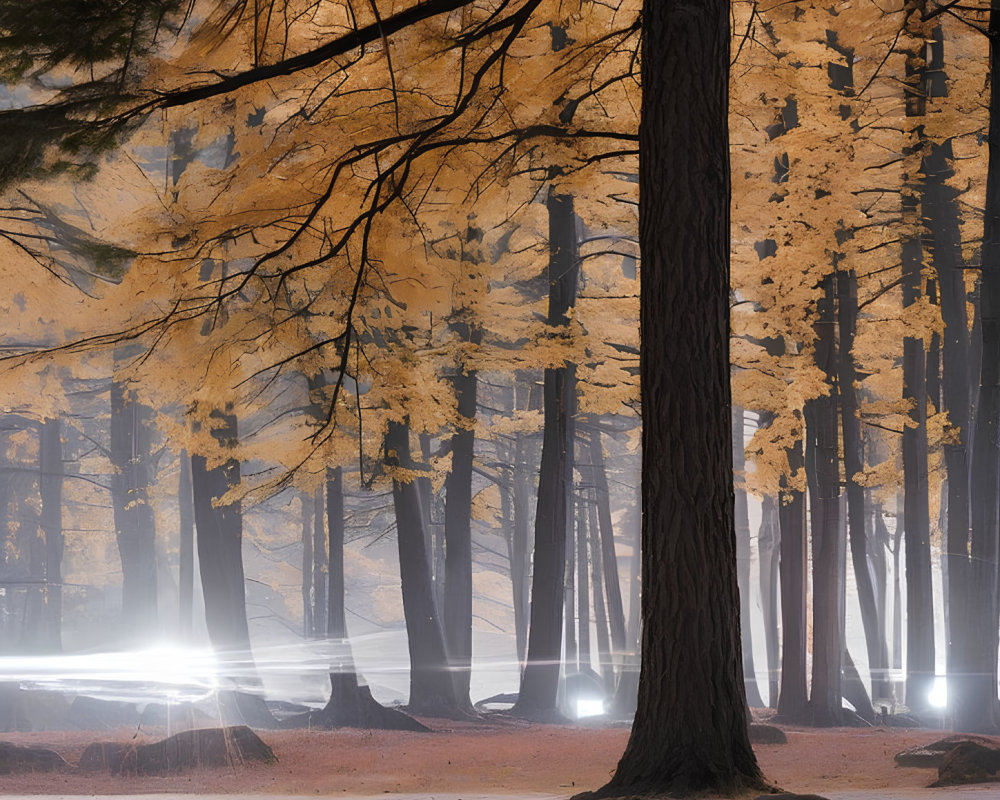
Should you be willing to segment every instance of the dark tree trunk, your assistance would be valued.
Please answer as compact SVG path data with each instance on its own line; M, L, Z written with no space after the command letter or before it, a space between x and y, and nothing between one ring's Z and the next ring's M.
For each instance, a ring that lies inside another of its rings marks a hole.
M1000 392L1000 152L1000 48L1000 0L991 0L989 24L990 57L989 148L980 285L980 379L972 442L971 517L970 558L968 572L968 602L960 608L969 630L968 653L955 722L962 730L995 731L997 726L998 551L1000 531Z
M312 557L313 573L312 586L313 592L312 635L318 639L325 638L327 631L327 612L328 608L327 589L328 578L327 573L326 531L324 526L325 508L323 485L312 494L311 501L313 505L313 538Z
M43 642L47 652L61 652L62 602L62 582L61 567L64 545L62 522L62 490L65 471L62 456L61 427L59 419L49 418L42 423L40 430L39 484L41 500L40 522L45 544L45 604Z
M323 710L307 714L308 726L327 728L352 727L356 728L427 731L428 729L401 711L385 708L374 700L368 687L359 684L346 629L344 563L345 530L342 468L327 468L325 491L329 563L326 619L327 623L326 634L333 648L330 677L331 695Z
M434 590L417 481L405 482L393 479L393 499L397 525L397 535L403 604L410 658L410 693L408 707L412 713L451 717L461 715L460 708L449 668L443 632L434 598ZM414 470L410 447L408 424L390 421L386 432L385 443L387 466Z
M531 484L528 460L530 446L525 435L517 432L514 445L515 461L513 468L513 524L511 550L511 574L516 645L518 660L521 665L525 663L527 648L527 628L529 612L529 528Z
M615 680L610 637L604 594L605 586L603 579L603 552L593 504L592 503L589 515L589 535L593 566L592 578L595 624L598 648L599 671L607 691L613 691L615 684Z
M155 518L148 498L150 446L149 410L128 394L127 386L116 380L111 383L111 459L114 467L111 480L115 527L123 574L122 595L124 628L127 637L139 639L155 635L157 628L157 572L155 548Z
M830 275L821 283L823 293L817 304L815 356L817 365L826 377L830 393L810 401L805 408L809 449L807 456L811 512L813 597L813 654L811 675L810 714L814 725L826 726L839 724L841 715L841 657L842 653L840 611L840 507L838 398L836 380L837 358L834 278Z
M729 346L729 266L728 73L730 56L729 3L715 0L678 4L646 1L643 8L642 105L640 132L640 244L643 268L640 299L641 350L640 363L643 426L642 513L642 664L637 711L626 750L610 783L598 792L604 796L746 791L765 788L748 736L740 644L733 491Z
M870 724L875 724L876 716L868 693L864 683L855 665L848 649L845 647L843 653L844 674L843 679L843 695L854 707L857 715Z
M804 493L796 489L788 477L783 477L779 503L781 607L782 611L782 654L781 685L777 708L780 716L788 721L804 721L808 713L806 670L807 635L806 614L807 548L805 519L806 509ZM801 440L787 451L789 467L793 474L805 469Z
M571 513L568 519L568 525L566 553L564 594L564 631L563 635L564 649L564 659L567 672L578 667L579 651L577 646L576 627L576 541L575 537L576 521L576 515Z
M193 493L190 459L186 450L182 450L180 454L178 493L179 539L179 573L178 577L179 595L179 627L182 637L188 637L192 634L194 585L194 526Z
M242 511L239 503L216 504L217 500L240 483L240 462L231 458L209 469L207 455L191 454L194 516L197 534L197 548L208 635L214 650L224 659L225 667L232 665L236 676L254 675L255 669L251 652L247 617L242 546ZM240 678L235 681L235 691L223 694L223 715L250 725L271 726L274 722L261 697L241 691L246 688L257 688L257 678ZM212 435L223 454L237 443L237 418L231 413L212 410L213 427Z
M589 447L590 475L594 489L602 552L603 569L606 591L608 616L612 645L615 652L621 653L628 647L618 564L615 546L610 500L610 496L601 433L597 428L592 428L589 433Z
M576 521L577 612L578 632L578 649L577 668L591 670L590 601L587 538L588 518L592 516L593 503L580 499L577 504Z
M561 658L563 594L569 499L573 481L573 416L575 408L575 366L567 364L559 368L546 368L544 380L544 428L535 525L535 537L527 660L522 676L518 700L511 712L521 717L544 720L560 718L556 705ZM569 324L567 313L574 303L578 276L577 241L572 198L551 191L548 199L550 248L548 323L554 331Z
M879 621L869 561L864 489L854 478L864 468L863 451L856 385L858 378L853 351L858 312L857 283L854 274L838 270L838 328L840 336L840 354L838 365L845 478L848 510L848 537L865 639L874 697L888 697L890 693L888 681L888 654L885 638L879 638Z
M457 374L452 377L457 409L462 421L451 437L452 465L446 479L445 528L444 600L443 613L447 648L459 703L469 714L473 711L470 696L472 652L472 612L473 599L471 526L472 484L475 437L474 424L477 412L477 376L475 371L459 366ZM463 321L455 321L449 326L462 341L477 345L481 342L481 332Z
M751 602L750 597L750 564L751 560L750 529L748 501L745 485L744 415L742 407L734 406L732 410L732 429L734 472L736 482L735 491L735 510L734 514L736 542L737 572L740 601L740 624L744 682L749 706L759 708L764 706L757 684L753 653L750 617ZM768 590L762 586L763 592Z
M301 594L303 614L303 636L310 639L313 635L314 629L312 596L313 592L313 544L314 526L313 517L315 509L312 495L306 492L300 492L301 512L301 534L302 554L301 571L302 575L301 586Z

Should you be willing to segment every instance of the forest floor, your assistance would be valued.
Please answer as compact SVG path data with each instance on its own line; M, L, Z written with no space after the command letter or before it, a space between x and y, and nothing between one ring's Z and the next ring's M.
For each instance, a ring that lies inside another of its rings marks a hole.
M194 770L164 777L128 777L70 772L0 775L0 795L139 795L177 793L198 796L237 794L340 797L399 795L470 800L473 796L564 797L602 785L612 773L629 735L626 727L532 725L503 719L480 723L458 723L446 720L424 720L435 733L340 731L260 731L279 759L278 764L215 770ZM896 767L892 757L900 750L947 736L946 732L925 729L859 728L819 729L785 727L789 743L754 747L767 778L787 791L819 794L838 800L869 798L904 800L935 797L1000 797L1000 781L952 790L924 789L936 776L936 770ZM0 734L0 740L51 747L74 764L86 745L95 741L150 742L164 737L165 729L47 732Z

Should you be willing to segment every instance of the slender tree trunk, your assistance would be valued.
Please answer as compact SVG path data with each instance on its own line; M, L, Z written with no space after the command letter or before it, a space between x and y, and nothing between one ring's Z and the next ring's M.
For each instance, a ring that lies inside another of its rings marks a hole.
M527 661L522 676L518 700L513 709L515 715L534 719L553 719L559 716L556 705L561 653L564 570L568 520L568 499L573 480L573 436L572 419L575 407L575 367L568 364L560 368L546 368L544 382L544 410L545 420L535 525L535 538ZM567 311L574 305L579 267L576 252L577 241L572 198L551 191L548 200L550 226L549 297L548 323L555 329L568 325Z
M806 508L804 493L796 489L789 478L782 476L778 506L780 534L780 569L782 621L782 652L781 685L777 707L780 717L790 721L804 721L808 712L806 668L807 633L806 618L807 544L805 520ZM789 467L794 475L805 468L801 440L787 451Z
M45 627L43 638L46 650L50 652L60 652L62 648L61 638L62 618L62 579L61 568L64 545L62 518L62 491L65 471L62 456L61 427L59 419L50 418L41 423L40 434L39 460L40 472L39 484L41 500L40 522L45 542Z
M408 707L411 712L450 717L460 715L460 708L449 668L443 632L435 603L430 561L420 505L420 495L416 481L405 482L393 479L393 498L397 524L397 533L403 604L410 658L410 694ZM385 439L387 465L410 471L414 468L411 456L408 425L390 420Z
M885 639L879 637L878 615L869 561L864 488L854 479L864 468L863 451L856 384L858 380L853 348L858 314L857 281L853 272L838 271L838 328L840 336L840 357L837 362L841 405L841 423L844 448L844 465L848 512L848 538L862 620L874 697L889 697L888 672L888 654Z
M313 545L314 525L313 516L315 511L313 498L308 492L300 492L299 497L301 505L301 532L302 554L301 572L302 576L301 585L301 593L303 613L303 636L310 639L314 633L313 606Z
M448 654L455 681L459 704L468 712L473 712L470 696L472 653L473 587L472 566L471 518L475 433L474 425L477 413L477 376L475 371L460 366L452 379L457 408L461 421L451 438L452 462L451 470L446 478L445 528L444 599L443 613ZM464 341L477 346L481 340L481 332L462 320L454 320L449 327Z
M615 652L620 653L628 647L618 564L615 543L605 458L601 434L597 428L592 428L589 433L588 442L588 452L590 464L590 475L595 491L596 506L602 552L603 570L606 590L608 615L612 645Z
M313 494L310 499L313 504L313 545L312 552L313 574L312 585L313 593L312 634L316 639L326 638L328 602L327 592L328 576L328 565L326 548L325 509L324 487L321 485Z
M593 566L592 572L595 626L597 635L599 671L607 691L612 692L615 687L614 667L611 652L611 641L604 594L606 585L603 579L604 566L603 561L603 551L594 506L597 504L590 504L589 521L589 530L590 548Z
M111 456L114 469L111 480L115 527L123 574L122 595L124 628L128 637L138 639L155 635L157 628L157 573L155 547L155 518L148 498L150 445L149 411L130 395L125 385L117 380L111 383Z
M191 463L187 450L181 450L180 457L178 492L179 561L178 585L179 589L179 629L182 637L190 637L192 632L193 618L194 574L194 526L193 493L191 471Z
M329 587L325 617L327 621L326 635L333 649L330 674L331 694L326 706L320 711L308 715L309 725L328 728L351 727L361 728L426 731L426 727L400 711L383 707L374 700L368 687L360 686L347 634L345 598L344 559L345 530L342 468L327 468L325 489L329 560L328 565Z
M240 461L231 458L212 468L208 467L209 460L205 454L192 454L191 459L194 516L197 534L197 548L208 635L212 645L226 667L232 666L236 679L233 692L224 696L223 715L252 725L271 726L275 722L260 697L243 691L259 687L252 656L246 610L245 580L242 553L242 511L239 503L218 504L217 501L241 481ZM237 443L237 419L232 413L213 410L210 415L215 424L212 434L223 454Z
M840 582L840 507L838 397L836 383L837 354L835 336L835 279L831 276L822 281L823 294L817 305L816 333L816 364L825 375L830 388L829 394L810 401L806 407L807 430L812 458L806 460L814 466L809 479L811 512L813 599L813 649L810 712L813 724L823 726L839 724L841 713L841 657L842 653L839 592Z
M515 436L515 462L513 472L513 524L511 554L511 573L516 644L518 660L521 665L525 664L527 644L527 627L529 612L529 506L529 500L531 489L527 458L528 445L524 434L518 432Z
M588 516L592 514L594 503L588 502L582 498L577 501L576 521L577 612L578 628L578 651L577 666L578 670L588 670L592 669L590 627L590 601L587 538L588 526Z
M728 93L730 52L729 3L721 0L682 3L643 3L642 104L640 132L640 244L643 268L640 302L642 348L640 358L643 428L642 510L643 594L642 670L636 715L627 747L610 782L598 793L605 796L761 790L765 787L749 741L739 639L739 602L734 531L729 344L729 246Z

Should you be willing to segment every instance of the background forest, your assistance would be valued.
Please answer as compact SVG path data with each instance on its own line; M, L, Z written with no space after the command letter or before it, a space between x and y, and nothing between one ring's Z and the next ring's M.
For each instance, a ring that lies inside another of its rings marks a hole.
M638 3L352 3L155 0L130 5L0 2L0 62L7 85L0 125L4 299L0 619L6 727L34 726L23 689L58 686L114 698L200 699L220 689L226 716L269 725L281 699L312 706L311 725L373 724L374 698L426 716L467 716L484 696L519 691L513 713L541 720L602 709L626 717L634 710L639 619L638 496ZM998 382L985 230L990 110L988 9L953 2L733 3L731 104L733 429L744 662L749 701L797 722L825 725L907 711L928 723L948 716L962 729L989 729L997 690ZM110 673L85 654L140 653Z

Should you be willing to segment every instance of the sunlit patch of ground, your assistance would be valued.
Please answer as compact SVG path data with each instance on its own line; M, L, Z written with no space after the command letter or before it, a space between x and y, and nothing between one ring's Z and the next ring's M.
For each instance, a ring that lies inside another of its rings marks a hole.
M80 795L162 793L327 796L343 797L394 794L460 798L489 795L523 798L533 795L566 796L604 784L614 768L628 737L627 728L568 727L507 723L490 725L424 719L437 733L337 731L261 731L279 759L278 766L251 766L214 771L200 770L164 777L116 777L108 775L37 774L0 776L0 792L6 795L27 794ZM923 789L936 775L934 770L895 767L892 756L902 749L941 738L941 731L885 729L814 729L790 727L787 745L760 745L756 749L767 778L789 791L813 792L844 800L867 798L910 800L950 797L1000 797L1000 782L948 791ZM0 739L49 746L74 763L86 745L97 740L129 741L137 733L133 729L113 732L56 732L0 734ZM166 735L163 729L143 729L136 740L151 741Z

